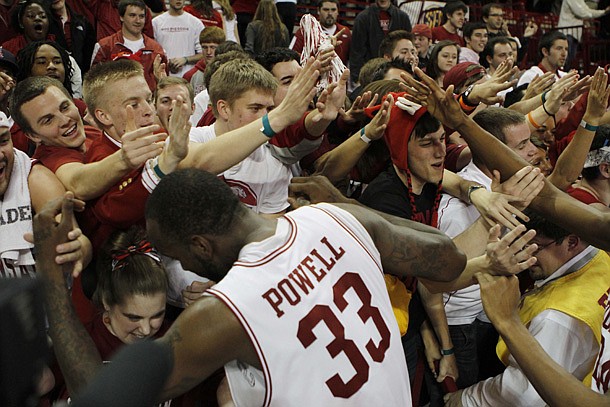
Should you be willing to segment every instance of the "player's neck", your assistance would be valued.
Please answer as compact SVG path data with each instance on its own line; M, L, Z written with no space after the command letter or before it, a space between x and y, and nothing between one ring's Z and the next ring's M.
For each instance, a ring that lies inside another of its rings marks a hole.
M262 216L251 210L245 210L237 221L238 223L238 229L244 236L244 245L255 242L260 242L274 235L276 231L277 223L277 219Z

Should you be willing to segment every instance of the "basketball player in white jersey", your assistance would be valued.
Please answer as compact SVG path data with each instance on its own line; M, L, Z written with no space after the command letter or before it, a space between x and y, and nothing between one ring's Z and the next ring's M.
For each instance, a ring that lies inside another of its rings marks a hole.
M201 170L186 169L165 176L148 200L146 213L148 237L160 251L179 260L183 267L218 282L214 288L184 311L161 341L173 352L173 369L160 399L184 393L220 368L232 362L235 368L243 367L250 388L261 392L242 391L248 386L228 380L236 405L294 406L311 405L411 405L407 370L397 325L393 316L381 270L401 276L414 275L434 292L456 289L473 281L473 273L462 273L466 259L449 238L431 227L394 217L387 217L357 206L321 204L297 209L278 219L265 218L244 207L228 186L214 176ZM42 233L36 241L44 261L49 256L44 249L62 241L61 233L53 233L53 216L38 216L35 229ZM529 239L519 238L522 228L497 242L504 247L515 246L511 255L519 253ZM87 382L99 368L99 364L86 365L79 363L79 380ZM91 344L81 342L77 335L70 335L70 344L84 355ZM62 272L47 265L44 272Z

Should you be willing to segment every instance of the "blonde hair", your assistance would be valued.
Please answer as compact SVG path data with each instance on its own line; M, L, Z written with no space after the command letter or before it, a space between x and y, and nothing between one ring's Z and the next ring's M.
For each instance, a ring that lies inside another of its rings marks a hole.
M119 60L102 63L93 66L85 76L83 83L83 93L85 102L88 108L89 112L95 112L103 102L105 96L107 96L105 91L108 87L108 82L112 82L137 76L144 76L144 71L142 65L135 61L128 59L119 59ZM94 114L93 115L97 124L101 126Z
M218 70L212 75L209 86L209 95L214 115L218 117L217 102L224 99L230 106L246 92L253 89L274 95L277 89L278 83L273 75L259 64L253 60L245 59L237 59L222 64Z

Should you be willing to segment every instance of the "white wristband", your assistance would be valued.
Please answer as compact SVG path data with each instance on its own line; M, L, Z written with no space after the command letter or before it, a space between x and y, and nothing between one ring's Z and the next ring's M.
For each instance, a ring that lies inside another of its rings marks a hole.
M367 144L371 144L370 143L372 140L366 136L365 132L365 128L363 127L360 132L360 139Z

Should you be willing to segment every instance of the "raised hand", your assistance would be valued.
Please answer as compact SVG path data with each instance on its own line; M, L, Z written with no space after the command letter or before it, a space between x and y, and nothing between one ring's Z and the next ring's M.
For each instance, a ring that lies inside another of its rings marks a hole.
M543 105L548 112L554 115L558 112L570 88L578 82L578 75L575 71L571 71L555 82L550 91L546 95L546 101Z
M355 99L348 111L340 110L339 113L345 122L351 124L366 119L366 116L364 112L365 108L374 106L378 99L379 96L376 92L373 96L371 91L367 91L362 94Z
M466 121L467 117L463 112L453 94L454 86L450 85L446 90L441 89L435 80L426 75L420 68L415 67L415 73L421 80L417 81L409 75L405 74L401 74L401 78L406 84L405 88L409 94L409 99L428 108L428 112L444 124L452 129L456 129Z
M610 96L610 86L608 86L608 75L603 68L598 67L593 77L590 87L585 114L583 118L587 123L594 125L598 125L600 120L605 113L608 106L608 100Z
M312 121L317 122L321 120L334 120L344 107L346 95L347 82L349 78L349 71L347 68L342 74L338 82L332 84L322 92L316 104L317 109L319 114L314 117Z
M383 137L385 131L390 118L390 114L394 101L393 96L389 94L386 97L379 110L370 122L364 127L365 131L365 135L371 140L377 140Z
M181 96L177 96L176 100L172 101L172 109L168 127L169 135L169 143L167 147L167 151L171 156L172 161L175 161L175 166L172 168L162 168L163 172L166 173L173 171L179 162L186 157L188 153L189 137L191 126L189 121L190 115L190 110L186 101L183 100Z
M540 95L551 88L551 87L555 82L556 78L554 72L549 71L541 75L536 75L529 84L523 97L521 100L527 100L536 96Z
M307 62L303 68L294 79L287 90L287 94L283 101L274 110L269 113L270 124L272 129L283 129L299 120L307 110L316 92L315 86L320 73L319 68L321 64L312 57Z
M486 257L489 264L488 269L489 273L493 275L513 275L525 270L534 265L537 260L533 255L539 247L536 244L528 245L528 243L536 234L534 230L525 231L525 226L521 225L508 232L505 236L500 239L501 228L498 224L490 229L486 253Z
M63 263L61 267L56 263L57 249L59 246L66 247L65 245L70 243L70 235L73 230L73 218L74 196L72 192L66 192L63 198L50 201L34 218L33 223L34 241L36 256L37 272L53 283L65 284L68 277L72 275L73 267L69 262ZM61 221L57 221L58 214L61 214Z
M519 321L518 307L520 299L519 282L516 276L492 276L486 273L476 273L475 277L480 287L482 303L486 314L494 325L501 324L510 320Z
M503 102L503 97L497 94L512 87L518 82L510 79L517 73L518 69L517 67L513 67L513 59L507 59L500 64L489 80L481 84L476 84L468 97L468 101L473 104L478 103L483 103L489 105Z
M163 146L160 142L165 139L166 134L155 134L153 133L161 128L157 125L152 125L140 128L136 127L133 109L130 105L126 107L127 121L125 132L121 139L121 156L123 160L129 168L135 169L140 167L149 159L157 156L163 151Z
M153 62L153 74L158 82L161 78L162 78L167 76L166 69L166 64L162 62L162 58L160 54L157 54L154 59Z

